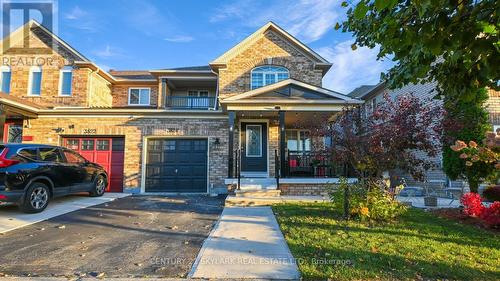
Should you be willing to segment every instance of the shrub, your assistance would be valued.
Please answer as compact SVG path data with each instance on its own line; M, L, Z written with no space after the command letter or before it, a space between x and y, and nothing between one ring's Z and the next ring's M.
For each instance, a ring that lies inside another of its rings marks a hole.
M494 186L490 186L486 188L483 192L483 197L488 200L491 201L500 201L500 185L496 185Z
M369 192L367 196L368 201L367 207L369 211L368 215L370 220L379 221L388 221L392 220L396 218L406 211L406 207L394 199L394 196L390 193L386 191L379 188L375 188Z
M366 190L361 183L353 183L349 184L346 178L340 178L338 188L334 189L330 194L330 197L334 206L334 208L340 212L343 212L344 204L345 200L345 190L348 189L349 194L349 198L350 214L355 215L353 206L359 206L362 201L366 200Z
M478 217L482 212L484 208L482 204L482 200L479 194L473 192L469 192L469 193L464 194L460 200L462 204L464 207L464 213L469 216Z
M489 207L484 209L480 215L480 217L485 223L491 227L499 227L500 225L500 202L496 201Z
M331 193L331 198L335 209L342 212L344 205L345 188L349 190L349 211L351 216L362 221L369 221L384 222L393 220L406 211L407 207L400 203L394 198L393 194L380 188L379 186L375 185L370 186L370 184L362 181L355 184L348 184L345 179L341 179L338 188Z

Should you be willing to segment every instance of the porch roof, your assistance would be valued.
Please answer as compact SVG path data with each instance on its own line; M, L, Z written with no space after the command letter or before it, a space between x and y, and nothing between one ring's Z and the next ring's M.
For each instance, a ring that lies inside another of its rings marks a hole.
M24 100L20 98L16 97L0 92L0 110L16 115L24 116L32 118L36 118L40 109L45 109L45 108L35 103Z
M362 100L356 99L328 89L309 84L293 79L288 79L269 85L240 94L221 100L221 104L226 106L228 110L307 110L330 111L336 111L341 110L343 106L362 104Z

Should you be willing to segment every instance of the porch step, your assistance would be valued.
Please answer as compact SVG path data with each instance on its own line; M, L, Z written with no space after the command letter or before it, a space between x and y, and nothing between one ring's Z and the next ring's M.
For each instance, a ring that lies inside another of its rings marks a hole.
M281 193L281 191L280 190L272 189L266 190L268 189L261 190L263 189L259 189L255 190L236 190L235 192L235 196L238 197L243 197L266 198L279 197Z
M241 178L240 181L240 190L277 190L276 181L274 178ZM230 182L235 185L237 184L237 179L230 179Z

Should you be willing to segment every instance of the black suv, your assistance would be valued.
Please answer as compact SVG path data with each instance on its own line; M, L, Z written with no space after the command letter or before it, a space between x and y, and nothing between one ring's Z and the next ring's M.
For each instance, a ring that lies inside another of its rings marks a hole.
M105 170L100 165L90 162L74 151L63 147L34 144L0 144L0 202L8 202L17 203L21 210L27 213L37 213L43 211L47 206L51 198L79 192L89 192L90 196L103 196L108 182L108 176Z

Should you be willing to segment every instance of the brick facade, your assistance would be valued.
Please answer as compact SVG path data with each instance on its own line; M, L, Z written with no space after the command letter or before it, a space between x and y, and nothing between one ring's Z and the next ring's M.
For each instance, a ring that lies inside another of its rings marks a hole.
M146 71L120 71L105 73L66 45L59 44L58 48L46 53L20 53L8 50L2 54L2 61L7 61L12 68L10 95L42 106L37 118L25 117L23 121L23 136L29 137L23 142L63 145L63 137L83 137L116 136L125 138L124 191L143 188L143 163L146 140L153 137L188 138L207 138L209 147L209 177L208 184L211 191L225 188L224 181L228 171L228 118L223 108L218 112L195 113L187 111L174 113L165 107L165 98L176 94L187 95L186 90L200 87L198 80L190 88L190 78L182 82L178 88L162 90L162 74ZM269 29L229 60L224 68L218 69L217 87L215 87L214 73L204 70L208 73L185 72L197 78L211 78L212 84L202 84L203 88L210 90L210 96L217 95L223 98L250 91L250 73L253 68L263 65L274 65L283 66L288 69L291 78L316 86L322 86L323 70L316 68L317 58L302 49L275 30ZM263 117L257 112L250 113L245 117L238 115L238 120L247 118L268 122L268 163L269 177L275 177L275 153L279 146L278 116L268 114ZM10 63L24 57L29 57L39 61L52 62L40 64L42 71L41 96L28 96L30 65ZM132 107L128 105L129 88L150 88L150 106ZM71 96L65 97L59 95L61 69L68 66L73 67L72 86ZM38 27L32 27L29 37L30 46L47 48L51 36ZM284 185L284 194L322 194L322 189L318 186ZM235 131L234 140L234 149L239 148L239 131ZM214 145L215 139L219 139L220 145ZM96 131L91 135L85 135L90 131ZM183 73L172 74L183 77Z
M264 36L260 37L257 41L238 54L227 63L227 68L219 70L219 85L220 97L221 99L245 92L250 90L250 76L251 70L257 66L264 65L273 65L284 66L289 70L290 78L305 82L317 86L321 86L322 80L322 71L314 68L314 61L300 52L274 31L267 31Z
M209 141L209 187L219 188L224 186L223 180L227 175L227 166L228 124L225 118L212 119L200 118L176 118L134 117L125 116L121 117L95 117L91 116L83 117L60 117L54 118L48 116L24 122L23 136L33 136L33 142L56 145L62 145L62 139L66 136L84 136L84 129L96 129L96 134L91 136L118 136L125 137L124 189L133 189L141 186L142 166L144 137L186 137L206 137ZM221 144L217 148L212 145L215 138L219 138ZM63 128L65 132L57 133L53 128Z
M130 85L114 85L112 89L113 100L112 107L127 107L128 105L129 89L134 88L150 88L150 107L157 107L158 99L158 88L159 90L158 84L153 82L153 83L136 84Z

